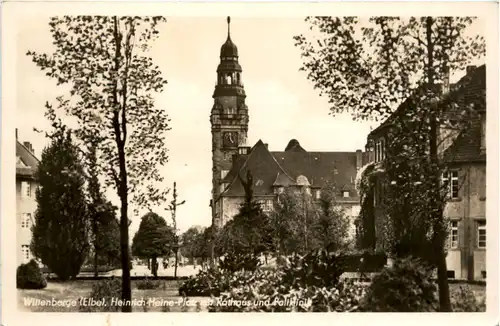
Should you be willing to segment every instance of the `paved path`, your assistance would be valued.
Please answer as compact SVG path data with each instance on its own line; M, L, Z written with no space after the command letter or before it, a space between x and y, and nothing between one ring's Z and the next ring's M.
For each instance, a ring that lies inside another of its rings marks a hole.
M177 276L180 277L196 275L201 269L201 266L196 266L196 268L192 265L188 265L186 266L178 266L177 271ZM153 276L150 270L146 266L142 265L137 265L139 266L134 266L130 273L131 276ZM174 276L174 266L164 269L161 265L158 270L158 276ZM117 269L101 275L106 276L122 276L122 269Z

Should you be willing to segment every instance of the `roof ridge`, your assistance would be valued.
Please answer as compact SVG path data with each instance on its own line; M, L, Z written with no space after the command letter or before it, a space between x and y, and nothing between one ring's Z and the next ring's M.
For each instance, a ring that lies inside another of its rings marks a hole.
M238 171L236 175L231 182L226 188L223 192L221 192L217 198L215 200L214 205L222 196L236 181L240 177L240 173L247 164L250 158L254 152L254 150L259 142L263 144L262 140L260 139L258 140L256 144L252 147L250 152L247 157L245 161L242 165Z
M16 138L16 142L23 147L26 151L27 152L39 163L42 161L36 157L32 151L27 148L24 144L17 139Z

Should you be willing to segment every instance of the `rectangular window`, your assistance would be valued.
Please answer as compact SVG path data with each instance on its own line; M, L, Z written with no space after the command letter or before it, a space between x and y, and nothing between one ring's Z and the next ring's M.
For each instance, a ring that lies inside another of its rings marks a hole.
M444 174L442 178L443 184L445 185L449 198L453 199L459 197L459 188L458 171L448 171L450 172Z
M22 259L24 262L28 262L31 258L30 249L29 250L29 245L22 245L21 248Z
M21 196L24 197L28 198L31 197L31 186L29 182L24 181L22 182L21 183Z
M227 170L221 170L221 180L225 178L227 175L229 171Z
M269 199L265 200L260 200L256 202L259 203L261 207L264 212L271 212L273 209L273 200Z
M478 241L477 242L478 248L486 248L486 221L478 221L477 224L477 237Z
M273 200L267 200L265 201L264 210L265 212L269 212L273 210Z
M343 196L344 198L348 198L349 196L349 191L343 191Z
M315 197L316 199L320 199L321 197L321 189L320 191L319 189L315 191Z
M452 221L450 227L449 242L450 240L450 248L455 249L453 248L458 248L458 221Z
M31 224L31 213L22 213L21 216L21 227L24 228L30 228Z
M380 146L381 148L380 147L381 151L381 160L385 159L385 142L383 139L380 144L381 144Z

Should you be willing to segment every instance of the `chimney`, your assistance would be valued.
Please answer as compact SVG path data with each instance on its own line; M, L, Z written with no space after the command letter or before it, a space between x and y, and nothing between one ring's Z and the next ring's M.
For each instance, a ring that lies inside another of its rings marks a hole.
M18 138L18 130L16 127L15 131L16 141Z
M31 143L29 142L25 142L23 143L26 148L33 154L34 154L33 148Z
M237 160L240 155L241 154L233 154L232 157L231 166L231 170L234 167Z
M476 66L474 65L470 65L466 67L466 74L468 75L473 72L476 68Z
M356 170L359 170L363 165L362 154L362 150L356 150Z

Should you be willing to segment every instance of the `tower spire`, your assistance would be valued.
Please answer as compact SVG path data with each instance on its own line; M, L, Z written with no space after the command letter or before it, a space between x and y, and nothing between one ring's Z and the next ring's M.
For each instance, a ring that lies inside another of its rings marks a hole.
M228 31L228 39L230 39L230 24L231 20L230 16L227 17Z

